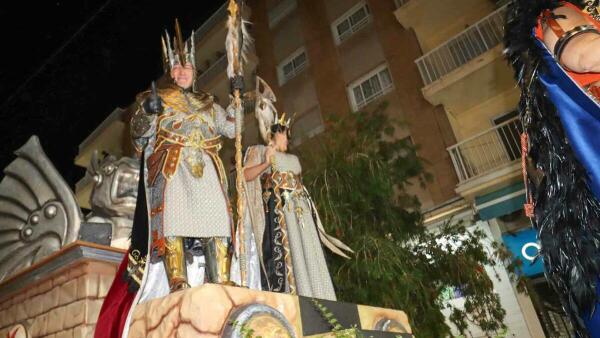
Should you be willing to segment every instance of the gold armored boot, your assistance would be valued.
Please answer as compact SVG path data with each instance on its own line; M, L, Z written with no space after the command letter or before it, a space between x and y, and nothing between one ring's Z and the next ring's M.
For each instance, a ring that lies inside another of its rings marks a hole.
M184 253L183 239L180 237L166 237L165 254L164 263L171 293L172 292L189 288L187 277L186 265Z
M230 278L230 273L229 275L231 261L228 253L229 239L224 237L212 237L210 238L202 238L203 249L205 257L206 267L206 274L210 283L231 285Z

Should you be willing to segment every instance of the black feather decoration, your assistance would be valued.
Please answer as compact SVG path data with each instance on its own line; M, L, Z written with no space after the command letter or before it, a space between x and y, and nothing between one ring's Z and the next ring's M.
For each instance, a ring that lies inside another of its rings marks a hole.
M529 156L535 170L541 172L542 178L534 181L530 174L527 181L527 187L533 198L535 208L532 223L537 230L541 247L540 254L544 260L546 278L559 296L563 307L574 327L577 338L589 337L583 319L594 311L598 300L596 290L600 268L600 204L591 191L586 170L577 159L569 144L554 105L549 99L545 88L538 79L538 75L546 71L542 56L542 50L537 46L533 32L541 11L561 6L558 0L513 0L508 7L505 28L505 55L515 71L516 80L522 92L519 107L521 120L529 138ZM582 4L576 1L570 1L581 8Z

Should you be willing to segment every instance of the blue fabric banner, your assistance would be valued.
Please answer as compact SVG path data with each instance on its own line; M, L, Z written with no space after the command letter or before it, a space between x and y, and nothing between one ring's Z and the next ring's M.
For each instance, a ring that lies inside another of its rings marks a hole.
M540 75L540 79L546 88L550 99L556 107L570 144L578 159L587 170L590 178L589 184L596 197L600 200L600 106L570 78L566 72L558 65L542 43L538 40L540 47L544 52L544 61L548 67L548 71Z
M541 41L536 40L543 53L544 61L549 70L540 76L540 80L546 88L550 99L556 107L570 144L578 159L588 172L590 187L596 197L600 200L600 106L572 80L554 59ZM583 314L584 320L591 338L600 338L600 313L598 309L600 303L596 303L596 310L588 314ZM600 288L596 287L596 293L600 298Z

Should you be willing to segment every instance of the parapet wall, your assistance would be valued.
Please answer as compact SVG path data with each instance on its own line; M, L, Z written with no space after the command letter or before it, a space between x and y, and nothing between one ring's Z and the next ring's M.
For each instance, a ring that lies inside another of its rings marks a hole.
M344 337L362 336L385 337L413 337L406 313L399 311L346 303L318 300L286 294L257 291L243 288L210 284L174 293L162 298L139 304L135 309L129 332L129 338L198 337L264 337L338 337L345 328ZM0 283L0 337L31 338L92 338L99 312L123 255L124 250L82 242L74 242L41 261ZM337 332L332 335L334 323L338 323Z
M94 328L104 298L110 287L123 251L83 242L74 242L40 262L6 280L0 284L0 337L6 337L9 331L18 325L22 325L21 330L28 332L22 337L39 338L76 338L93 337Z

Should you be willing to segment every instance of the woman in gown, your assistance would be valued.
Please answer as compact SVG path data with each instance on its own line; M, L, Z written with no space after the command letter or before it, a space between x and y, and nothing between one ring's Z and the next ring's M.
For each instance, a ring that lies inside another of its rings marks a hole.
M337 239L325 233L314 204L301 179L302 168L297 156L287 153L290 134L290 120L285 120L285 115L278 119L271 102L260 102L264 95L258 92L257 111L261 132L267 145L254 145L247 150L244 165L244 175L246 183L247 207L247 232L255 242L246 247L256 248L259 264L249 264L249 276L261 275L261 289L276 292L285 292L304 296L330 300L336 300L335 293L321 244L340 256L348 257L343 251L352 252L352 250ZM259 79L259 84L267 88L266 84ZM265 107L272 108L265 111Z

